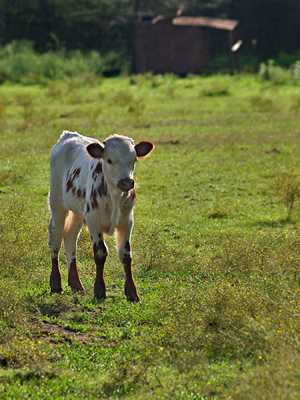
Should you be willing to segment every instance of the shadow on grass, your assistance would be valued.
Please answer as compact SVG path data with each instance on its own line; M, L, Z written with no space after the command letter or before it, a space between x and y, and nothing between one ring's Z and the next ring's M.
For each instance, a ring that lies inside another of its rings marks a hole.
M55 371L43 369L36 368L34 369L17 369L5 371L5 373L0 374L0 382L4 383L7 382L14 382L17 380L22 383L27 382L32 380L43 379L52 379L57 377L58 375Z

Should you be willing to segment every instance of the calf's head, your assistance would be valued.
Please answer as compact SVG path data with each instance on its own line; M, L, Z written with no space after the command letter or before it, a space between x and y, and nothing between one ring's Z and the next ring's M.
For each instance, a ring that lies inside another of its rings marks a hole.
M99 142L92 143L87 146L87 151L93 158L102 159L102 166L105 177L107 181L111 186L120 190L123 192L127 192L134 187L134 181L133 176L136 159L147 156L154 149L154 145L150 142L144 141L134 144L133 140L127 137L118 135L113 135L106 140L103 144Z

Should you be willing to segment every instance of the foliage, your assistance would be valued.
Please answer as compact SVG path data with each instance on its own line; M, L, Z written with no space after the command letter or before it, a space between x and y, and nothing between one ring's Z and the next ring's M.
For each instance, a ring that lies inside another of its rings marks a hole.
M110 52L102 56L96 51L85 53L78 51L74 51L67 53L63 51L51 52L40 54L34 51L32 43L23 41L13 42L0 49L0 78L1 82L8 81L24 83L41 83L47 80L54 80L91 74L98 75L105 73L105 71L116 70L120 73L122 69L126 70L126 63L116 53Z
M274 60L268 60L268 61L260 65L259 74L262 79L270 82L274 84L282 84L290 82L296 84L300 82L299 65L299 60L290 66L290 69L283 68Z
M240 21L243 42L243 46L250 55L253 51L252 40L256 40L257 45L255 49L256 56L260 59L274 58L279 53L284 66L291 63L286 55L294 52L300 48L299 36L299 26L300 6L298 0L273 1L270 8L270 0L165 0L161 1L153 0L71 0L67 1L59 0L45 0L41 1L29 0L25 2L19 1L0 0L0 43L5 44L17 39L26 39L35 43L35 47L41 51L56 50L60 48L90 50L97 50L103 53L113 51L130 61L133 51L132 37L134 30L134 23L135 10L142 14L155 15L174 15L178 12L184 15L202 15L206 16L236 19Z

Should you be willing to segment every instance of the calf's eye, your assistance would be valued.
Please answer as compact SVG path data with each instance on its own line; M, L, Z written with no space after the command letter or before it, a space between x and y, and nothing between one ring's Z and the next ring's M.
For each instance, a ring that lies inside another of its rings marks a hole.
M106 161L110 164L112 164L112 163L111 159L109 159Z

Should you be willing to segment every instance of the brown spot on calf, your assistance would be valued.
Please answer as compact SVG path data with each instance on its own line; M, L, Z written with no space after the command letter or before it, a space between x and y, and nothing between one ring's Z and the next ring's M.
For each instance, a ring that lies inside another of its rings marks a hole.
M94 180L96 180L98 175L101 173L102 173L102 163L100 162L98 162L92 174L93 181Z
M73 186L73 181L69 179L66 184L66 191L69 192L69 191Z
M66 185L66 191L69 192L72 188L72 192L74 195L76 191L77 190L73 188L74 184L74 180L79 177L81 169L80 168L76 168L72 173L70 177L70 173L67 174L68 178Z
M98 207L97 196L97 194L96 189L95 191L92 185L91 198L91 203L92 209L94 209Z
M73 173L74 178L79 176L80 174L81 169L80 168L76 168Z
M103 176L102 177L101 183L97 189L97 191L100 197L108 195L107 194L107 186Z

